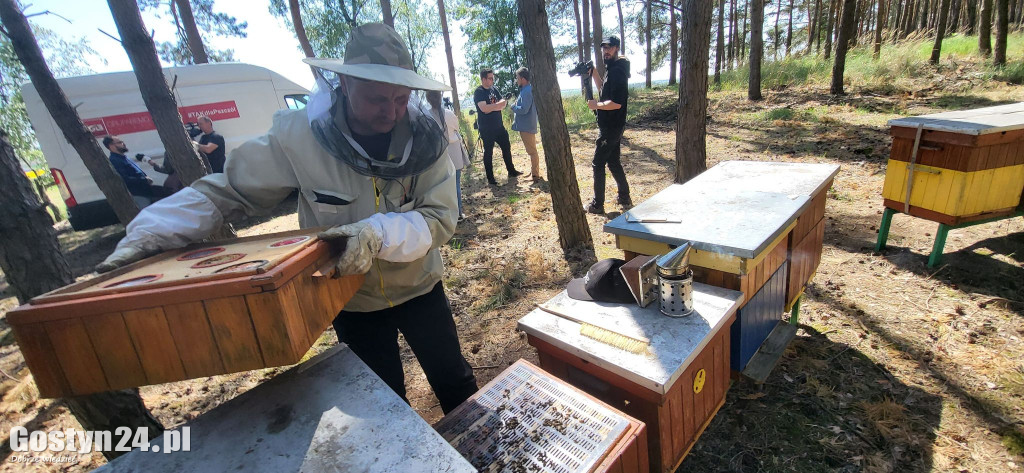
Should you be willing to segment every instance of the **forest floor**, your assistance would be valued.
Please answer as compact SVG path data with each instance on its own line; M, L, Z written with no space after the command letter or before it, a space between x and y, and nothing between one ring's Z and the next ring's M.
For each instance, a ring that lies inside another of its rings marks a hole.
M841 166L827 203L823 259L804 296L798 334L764 385L735 381L723 406L678 471L904 472L949 471L995 472L1024 471L1024 219L1017 218L951 231L942 266L926 267L937 224L899 214L893 221L888 250L873 252L882 208L881 190L890 143L886 122L895 117L1024 101L1024 87L994 82L961 87L954 70L916 91L885 93L851 86L850 95L838 98L828 95L827 86L805 85L766 91L765 101L751 104L740 91L716 91L709 96L708 167L727 160L834 163ZM446 262L445 284L465 351L481 386L521 357L537 363L537 356L515 324L536 303L552 298L596 259L622 256L601 226L623 210L609 203L607 215L588 215L595 253L565 255L560 251L547 181L509 180L498 170L499 187L487 186L478 158L463 180L466 218L442 251ZM674 90L633 91L631 106L636 107L623 141L622 158L636 203L671 185L674 166ZM0 319L0 459L12 456L6 437L12 426L51 430L78 427L62 403L38 398L8 326ZM141 394L156 417L168 427L179 426L281 371L272 369L142 387ZM119 226L78 233L61 226L60 240L78 276L84 276L111 250L124 231ZM411 351L402 343L410 402L428 422L436 422L442 414ZM584 203L592 197L591 157L596 128L573 127L572 148ZM292 200L271 217L238 225L240 236L297 228ZM69 465L35 465L39 471L82 471L104 463L97 453ZM528 169L528 159L517 141L512 148L517 168ZM337 342L333 331L326 332L313 350L321 351ZM16 305L11 297L0 301L0 314ZM25 467L4 461L2 471L19 471ZM608 195L615 196L615 182L609 178Z

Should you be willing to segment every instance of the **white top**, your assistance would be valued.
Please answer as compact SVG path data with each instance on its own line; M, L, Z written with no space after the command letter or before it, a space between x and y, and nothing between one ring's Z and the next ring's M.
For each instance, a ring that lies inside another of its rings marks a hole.
M972 135L979 135L1016 130L1024 128L1024 102L1012 104L957 111L894 119L889 121L888 125L892 127L904 127L915 128L920 124L924 124L924 129L951 132Z
M659 394L665 394L737 309L743 298L742 292L697 283L693 283L694 312L689 317L673 318L661 314L657 300L643 309L635 304L616 304L573 300L564 291L547 302L546 306L589 323L629 336L642 336L651 341L649 354L636 354L580 335L580 324L538 309L532 311L519 320L518 328L529 334Z
M248 391L190 422L190 450L171 453L132 451L96 471L197 472L254 471L293 472L476 472L474 468L381 380L346 345L340 345ZM164 446L162 436L150 444Z

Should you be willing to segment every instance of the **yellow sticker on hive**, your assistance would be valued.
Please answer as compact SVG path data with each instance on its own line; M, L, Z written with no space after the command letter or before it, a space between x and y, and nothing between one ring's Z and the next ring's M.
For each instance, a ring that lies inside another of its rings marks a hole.
M693 382L693 390L695 394L699 394L702 390L706 380L706 373L704 369L700 369L695 375Z

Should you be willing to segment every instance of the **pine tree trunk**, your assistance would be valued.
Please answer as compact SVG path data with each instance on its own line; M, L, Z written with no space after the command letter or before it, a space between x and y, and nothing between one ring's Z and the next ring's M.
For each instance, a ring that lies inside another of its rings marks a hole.
M585 60L585 54L588 50L587 43L584 43L583 36L583 28L581 24L580 9L579 0L573 0L574 15L576 26L578 61L582 64ZM581 95L585 97L587 81L592 80L585 74L580 74L581 90ZM647 62L647 76L650 77L650 65L651 67L650 53L648 53Z
M995 0L995 12L996 16L995 23L995 42L993 54L993 64L997 66L1005 65L1006 61L1008 25L1008 0Z
M601 46L604 34L602 25L601 10L601 5L600 0L590 0L591 12L591 18L593 30L593 46L595 57L594 62L600 77L604 78L606 74L606 66L604 62Z
M0 129L0 269L21 303L27 303L31 298L74 282L74 278L60 247L49 217L21 169L5 130ZM151 440L157 438L163 430L162 425L150 415L136 389L101 393L63 399L84 430L114 431L120 427L146 427ZM14 6L10 0L0 0L0 11L4 16L5 27L10 31L7 15ZM103 453L109 461L123 453L110 451Z
M947 26L946 32L951 35L956 33L959 29L960 21L960 17L962 6L962 0L955 0L951 3L950 10L950 16Z
M749 64L750 64L750 77L748 83L748 99L754 101L762 99L761 86L761 68L763 57L763 36L764 0L752 0L751 7L751 44Z
M878 11L875 28L874 42L873 59L877 60L880 56L880 51L882 43L883 29L886 23L885 19L887 18L886 3L884 0L880 0L878 4Z
M964 2L966 4L967 12L965 24L966 35L971 36L975 34L977 21L977 4L972 0L968 0Z
M622 11L621 0L616 0L616 4L618 13L619 21L619 30L620 48L621 54L626 55L626 36L624 30L624 19Z
M775 60L778 60L779 42L780 37L779 22L780 17L782 8L782 4L783 0L779 0L778 5L776 12L775 19L775 24L773 32L773 56Z
M842 95L845 93L843 84L845 61L851 37L853 36L855 26L856 0L844 0L839 31L839 36L837 40L835 58L832 74L830 93L834 95Z
M677 81L676 73L677 69L678 61L677 55L678 51L678 36L677 19L675 7L675 0L668 0L669 4L670 14L670 64L668 85L675 85Z
M736 11L735 4L736 0L730 0L729 17L729 40L727 50L727 69L731 70L734 64L736 35Z
M300 5L298 0L288 0L290 15L295 31L304 54L308 58L315 57L315 53L307 37L301 15Z
M534 97L538 112L542 143L550 185L553 209L558 229L560 246L565 250L580 247L593 247L592 238L581 200L573 159L569 134L565 122L565 116L558 82L552 41L544 0L518 0L519 10L518 14L524 40L528 65L531 71Z
M714 84L721 84L721 68L724 57L724 8L725 0L719 0L718 7L717 39L716 44L716 56L715 63ZM775 19L779 19L777 15Z
M652 21L652 9L653 5L651 0L647 0L646 5L645 35L646 45L646 69L645 73L646 87L651 89L652 85L652 33L652 29L651 25Z
M747 0L744 4L743 15L741 19L742 25L741 34L739 44L740 49L739 60L741 64L747 57L747 41L749 17L749 4L750 0Z
M151 115L165 149L166 156L172 163L183 184L187 185L209 173L205 160L201 159L192 146L190 138L184 129L174 96L168 87L159 62L154 44L143 23L140 11L136 2L132 0L107 0L119 32L123 46L128 55L134 69L145 104Z
M680 77L676 125L676 137L675 156L676 160L675 183L683 183L702 173L706 168L706 122L708 79L708 64L710 41L710 31L712 12L712 2L705 0L682 0L683 19L681 35L681 49L684 74Z
M985 57L991 56L992 50L991 38L992 16L992 12L993 0L981 0L981 8L979 18L979 24L978 28L979 34L979 51Z
M92 133L86 128L53 76L33 35L27 20L18 8L14 0L0 0L0 18L16 54L50 114L66 139L80 156L91 176L104 195L122 224L127 225L138 212L138 208L128 191L123 181L110 164L107 154L100 147Z
M584 42L585 57L588 62L592 59L591 38L590 15L591 17L590 8L590 0L582 0L581 8Z
M209 59L195 21L189 0L174 0L179 14L182 21L188 47L193 57L193 64L204 64L209 63Z
M921 8L920 21L918 29L924 31L929 27L928 23L930 10L929 7L930 0L922 0L921 4Z
M826 28L824 52L824 59L828 60L831 55L833 41L832 40L833 36L834 20L837 14L838 4L839 0L829 0L830 2L828 16L826 23Z
M394 17L392 11L391 4L390 0L380 0L380 7L381 5L383 23L388 25L394 28Z
M816 44L817 52L820 52L821 6L821 0L815 0L815 6L812 25L812 31L809 37L807 49L810 53L812 44Z
M791 49L793 30L793 0L789 0L789 14L787 34L785 46L786 46L786 51L785 55L788 57L791 53Z
M939 7L939 16L936 25L936 35L930 59L930 64L938 64L940 57L942 43L945 33L946 24L950 7L950 0L941 0Z
M456 72L453 57L444 0L438 0L438 7L447 62L448 66L449 80L452 91L452 98L453 112L460 122L462 119L460 101L460 97L457 90Z

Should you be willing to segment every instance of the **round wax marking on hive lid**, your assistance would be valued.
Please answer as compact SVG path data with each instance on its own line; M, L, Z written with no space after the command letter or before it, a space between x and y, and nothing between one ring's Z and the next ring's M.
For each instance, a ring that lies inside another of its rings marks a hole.
M105 288L126 287L136 286L149 283L157 280L161 278L164 274L150 274L112 283L104 286Z
M179 261L186 261L198 259L208 257L224 251L225 251L225 247L213 247L209 248L205 248L192 251L186 253L176 258Z
M267 260L254 260L237 264L216 270L215 273L238 272L252 270L259 268L265 265L270 261Z
M246 255L242 253L233 253L229 254L226 254L214 256L195 263L190 267L194 269L199 269L211 267L233 262L243 258Z
M305 236L301 236L284 239L273 243L268 246L271 248L277 248L294 245L303 242L307 241L312 237L307 235Z

